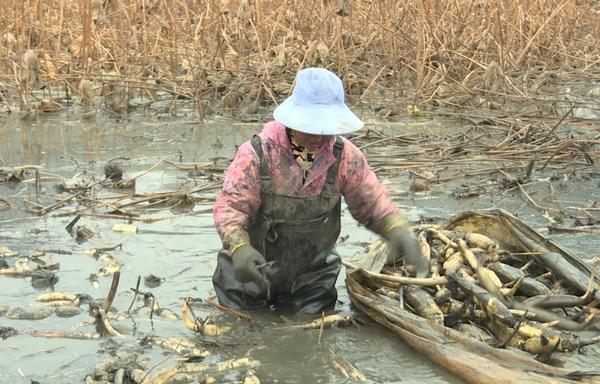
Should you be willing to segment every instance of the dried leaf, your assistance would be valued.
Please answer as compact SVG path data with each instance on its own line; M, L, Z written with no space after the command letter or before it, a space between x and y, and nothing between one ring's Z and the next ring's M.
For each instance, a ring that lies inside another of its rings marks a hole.
M230 46L228 46L228 51L224 54L223 61L223 65L224 69L228 70L233 71L237 70L239 65L239 54Z
M46 112L56 112L64 110L65 108L63 105L58 102L54 100L49 99L45 99L40 101L37 108L39 111Z
M33 88L38 85L41 79L40 69L38 56L36 52L32 50L27 50L22 59L22 64L21 79L26 83L29 88Z
M104 1L102 0L91 0L90 7L91 15L91 19L92 21L96 21L104 17L104 7L103 5Z
M245 26L249 20L250 14L250 8L248 0L241 0L239 5L238 8L236 17L242 25L243 26Z
M10 53L14 52L17 44L17 41L15 37L11 32L7 31L2 37L1 44L4 49L3 52L6 55Z
M316 50L319 58L322 63L326 63L329 53L329 48L324 42L320 41L319 41L316 46Z
M336 14L343 17L348 16L351 14L351 6L348 0L341 0L338 4L336 10Z
M89 106L92 104L93 96L93 90L92 92L93 85L92 81L86 79L82 79L79 85L80 103L85 106Z
M291 93L292 85L286 82L281 81L279 82L274 82L271 87L272 90L276 93L286 95Z

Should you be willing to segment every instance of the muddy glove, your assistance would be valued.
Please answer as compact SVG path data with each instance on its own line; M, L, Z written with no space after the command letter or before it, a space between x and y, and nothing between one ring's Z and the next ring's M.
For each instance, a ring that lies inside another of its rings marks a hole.
M402 256L408 269L414 271L417 278L427 277L428 267L428 263L426 259L422 254L418 245L416 237L406 230L398 228L391 231L388 235L388 240L390 244L390 256L396 257L398 255Z
M259 269L258 265L264 265L266 262L263 256L254 248L248 244L244 244L237 248L232 255L232 259L233 267L236 279L242 283L249 282L256 282L261 287L267 289L270 285L268 280L263 272Z
M407 223L403 216L398 214L388 216L383 219L375 231L389 242L390 248L388 263L395 261L399 255L404 259L406 265L415 272L416 277L426 277L428 270L428 262L422 254L418 245L416 237L409 232Z

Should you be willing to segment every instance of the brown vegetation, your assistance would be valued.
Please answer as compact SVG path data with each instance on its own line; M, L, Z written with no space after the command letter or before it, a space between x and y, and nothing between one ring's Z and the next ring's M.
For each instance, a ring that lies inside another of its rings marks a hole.
M536 115L565 114L556 103L565 99L564 92L550 87L554 83L589 78L600 73L600 7L597 1L571 0L416 0L412 1L384 0L283 0L2 0L0 4L0 80L5 91L16 90L22 106L28 105L30 92L42 85L53 99L62 88L78 95L83 105L91 103L90 85L103 108L120 113L127 109L129 98L140 95L150 99L183 98L195 100L200 115L210 112L207 108L257 111L256 101L264 105L279 102L289 94L296 71L305 66L325 66L340 74L346 85L350 103L367 106L386 116L412 113L435 106L454 111L524 109L524 100Z

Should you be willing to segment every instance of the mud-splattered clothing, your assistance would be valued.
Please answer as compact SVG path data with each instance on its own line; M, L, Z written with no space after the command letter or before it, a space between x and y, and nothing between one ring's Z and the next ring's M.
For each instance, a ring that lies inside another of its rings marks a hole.
M321 146L303 182L304 171L293 156L291 145L284 126L277 122L273 121L266 124L260 134L264 155L268 162L272 175L273 189L276 194L293 197L314 196L319 195L324 187L327 171L335 161L333 151L335 136ZM238 229L246 229L248 225L261 206L261 180L259 174L259 158L248 140L239 147L234 159L227 171L222 190L217 196L214 208L214 218L216 226L226 248L234 241L229 237ZM399 212L390 199L386 188L380 183L368 165L365 157L357 147L343 137L344 147L334 188L334 193L339 193L344 197L350 212L356 220L370 229L375 229L383 218Z

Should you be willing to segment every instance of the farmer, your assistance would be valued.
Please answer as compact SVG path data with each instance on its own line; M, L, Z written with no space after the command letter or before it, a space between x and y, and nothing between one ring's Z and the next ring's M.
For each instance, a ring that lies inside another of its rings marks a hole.
M219 253L213 283L220 303L231 308L252 310L271 306L285 311L316 314L333 307L337 298L335 283L341 267L340 257L332 251L340 232L340 209L342 195L353 217L366 227L389 241L391 248L390 256L401 255L418 276L426 275L427 263L418 249L415 238L407 229L407 222L392 202L385 187L378 181L361 151L352 143L340 135L354 132L363 127L363 122L345 105L342 81L333 73L323 68L309 68L298 71L292 95L274 110L274 120L264 125L262 132L240 146L226 174L222 189L217 197L214 209L214 220L224 248Z

